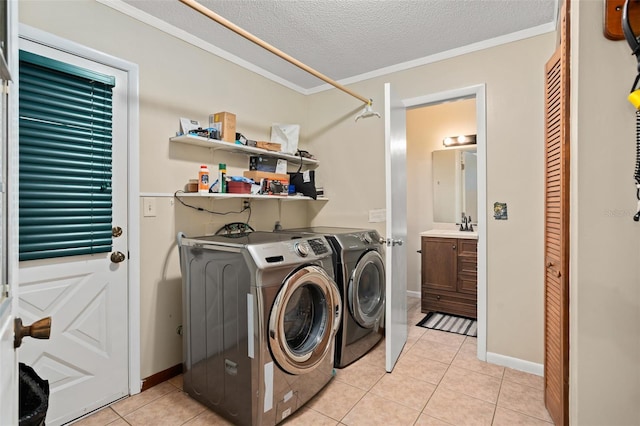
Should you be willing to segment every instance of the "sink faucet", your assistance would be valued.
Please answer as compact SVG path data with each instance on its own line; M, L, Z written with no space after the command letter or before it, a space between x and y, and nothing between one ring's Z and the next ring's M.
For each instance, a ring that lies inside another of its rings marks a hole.
M460 231L467 231L472 232L474 231L471 216L465 216L463 212L462 215L460 226Z

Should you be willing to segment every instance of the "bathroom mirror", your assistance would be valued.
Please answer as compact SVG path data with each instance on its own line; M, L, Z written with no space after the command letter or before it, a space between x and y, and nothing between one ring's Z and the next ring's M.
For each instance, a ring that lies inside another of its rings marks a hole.
M451 223L460 223L462 214L466 216L471 216L473 223L477 223L477 155L476 146L451 149L437 150L432 152L433 205L434 222Z

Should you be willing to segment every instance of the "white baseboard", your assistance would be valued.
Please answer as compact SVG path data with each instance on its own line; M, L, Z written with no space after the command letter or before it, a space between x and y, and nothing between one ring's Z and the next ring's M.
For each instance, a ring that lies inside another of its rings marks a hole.
M499 354L487 352L486 357L486 361L490 363L499 365L540 376L544 376L544 365Z
M419 291L411 291L407 290L407 295L408 297L419 298L421 297L421 292Z

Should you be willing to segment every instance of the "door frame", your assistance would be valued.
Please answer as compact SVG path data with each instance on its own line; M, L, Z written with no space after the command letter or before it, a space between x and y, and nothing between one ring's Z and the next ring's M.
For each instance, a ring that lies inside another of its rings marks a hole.
M477 227L478 233L478 246L477 251L478 259L477 282L477 322L478 326L477 343L477 356L479 360L486 361L487 355L487 252L487 168L486 111L486 85L484 83L466 87L439 92L416 97L402 99L406 109L410 109L444 103L444 102L475 97L476 111L476 144L478 160L477 170L478 182L478 223L483 225Z
M137 64L109 55L52 34L24 24L19 24L18 37L27 40L121 70L128 74L127 100L128 142L128 181L129 189L127 201L128 273L127 281L128 293L128 345L129 349L128 360L128 386L130 395L139 393L142 385L141 375L140 344L140 233L138 224L140 211L139 165L139 68ZM16 95L9 123L17 129L18 124L17 107L18 100ZM9 170L11 177L17 177L18 173L17 166L14 165L14 170Z

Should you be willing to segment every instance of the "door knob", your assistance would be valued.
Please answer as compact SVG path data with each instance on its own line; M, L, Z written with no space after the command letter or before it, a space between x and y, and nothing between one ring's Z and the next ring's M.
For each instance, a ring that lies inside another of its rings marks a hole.
M116 226L112 228L112 236L115 238L119 237L122 235L123 231L121 227L117 226Z
M20 347L22 342L23 337L29 336L33 338L42 339L49 339L51 328L51 317L46 317L39 320L29 326L24 326L21 318L14 318L14 348Z
M111 254L110 258L113 263L119 263L124 261L126 257L125 256L122 252L118 251L116 251Z

